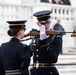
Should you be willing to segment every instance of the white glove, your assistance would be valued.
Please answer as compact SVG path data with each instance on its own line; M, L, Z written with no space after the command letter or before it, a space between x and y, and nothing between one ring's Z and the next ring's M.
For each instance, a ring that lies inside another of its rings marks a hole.
M49 37L50 36L46 35L46 30L44 25L41 25L40 32L40 40L43 40Z

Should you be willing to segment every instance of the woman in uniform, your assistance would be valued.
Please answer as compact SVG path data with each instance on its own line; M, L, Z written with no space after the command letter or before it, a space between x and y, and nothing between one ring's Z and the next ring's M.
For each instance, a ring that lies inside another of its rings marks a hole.
M9 29L7 33L8 33L8 35L12 37L11 40L6 43L4 43L1 47L1 51L0 49L1 53L1 59L3 67L5 71L5 75L29 75L29 73L28 69L30 61L31 53L29 46L22 44L20 40L24 37L25 28L25 24L26 20L21 20L23 21L7 21L7 22L9 25Z

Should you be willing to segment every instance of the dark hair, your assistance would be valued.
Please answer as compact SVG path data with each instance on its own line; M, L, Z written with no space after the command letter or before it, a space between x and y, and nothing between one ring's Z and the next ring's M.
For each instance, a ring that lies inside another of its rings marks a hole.
M20 28L10 28L7 32L9 36L13 36L18 34L17 33L22 29Z

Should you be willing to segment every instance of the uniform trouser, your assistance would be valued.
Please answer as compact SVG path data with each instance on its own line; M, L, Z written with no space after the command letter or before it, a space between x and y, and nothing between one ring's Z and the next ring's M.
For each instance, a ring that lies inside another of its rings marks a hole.
M31 75L59 75L59 74L56 68L33 68L31 72L32 72Z

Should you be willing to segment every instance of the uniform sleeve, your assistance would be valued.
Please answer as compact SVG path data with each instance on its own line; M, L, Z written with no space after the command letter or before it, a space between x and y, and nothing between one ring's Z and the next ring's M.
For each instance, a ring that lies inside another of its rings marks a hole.
M56 63L58 58L58 56L62 48L62 38L59 34L58 36L55 36L51 44L51 41L52 39L49 40L49 38L46 39L41 41L40 39L39 43L40 41L40 46L41 50L45 50L48 54L48 58L50 63Z
M29 65L31 55L29 46L28 46L24 47L25 48L21 51L20 55L21 61L22 64L21 67L24 67L25 64L27 64L25 67Z
M21 62L21 68L20 66L21 70L21 75L25 75L26 74L27 75L28 71L28 68L30 63L30 59L31 55L29 46L22 46L19 51L18 54L18 58L20 62ZM21 59L19 59L19 58L20 58Z
M56 63L58 58L58 56L60 52L62 49L62 38L59 34L59 36L56 36L53 41L51 45L50 45L48 50L49 52L49 56L48 56L50 60L51 63Z
M0 51L0 75L5 75L5 71L2 64L1 59L1 48Z
M0 61L0 75L5 75L5 71L2 65L1 60Z

